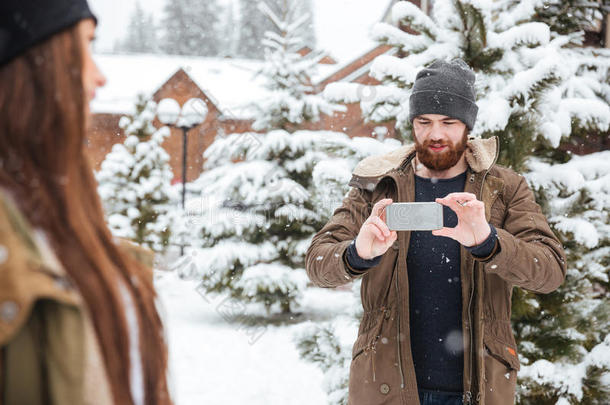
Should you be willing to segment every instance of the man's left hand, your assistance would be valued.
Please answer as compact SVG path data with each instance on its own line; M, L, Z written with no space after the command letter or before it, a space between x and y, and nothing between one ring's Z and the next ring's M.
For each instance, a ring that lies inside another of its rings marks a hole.
M432 231L432 235L449 237L468 247L474 246L480 244L485 241L491 232L490 226L486 220L484 203L476 199L476 196L471 193L459 192L449 194L443 198L437 198L435 201L450 208L456 213L458 220L457 226L453 228L444 227L441 229Z

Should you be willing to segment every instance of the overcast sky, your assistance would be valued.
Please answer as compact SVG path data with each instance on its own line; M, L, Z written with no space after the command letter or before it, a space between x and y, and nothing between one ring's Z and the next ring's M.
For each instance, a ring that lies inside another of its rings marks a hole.
M124 36L125 30L128 24L130 16L136 4L136 0L89 0L90 7L100 22L96 31L97 40L95 44L95 50L98 52L104 52L111 51L116 41ZM153 13L155 20L159 19L166 0L140 0L140 4L145 5L148 11Z
M124 36L132 12L137 1L150 13L152 13L156 23L158 23L162 17L162 13L164 6L168 0L88 0L92 10L99 20L99 24L96 31L97 39L95 46L96 52L111 52L116 41ZM230 4L235 0L218 0L218 4Z

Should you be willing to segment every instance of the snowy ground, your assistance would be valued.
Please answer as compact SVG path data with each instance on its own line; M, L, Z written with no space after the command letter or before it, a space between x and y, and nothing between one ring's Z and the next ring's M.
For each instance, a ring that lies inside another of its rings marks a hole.
M343 291L308 288L302 302L302 314L297 323L277 326L271 325L253 327L245 322L246 316L239 317L240 306L230 306L226 296L211 297L197 292L197 282L179 279L174 272L157 271L155 284L160 296L161 311L168 334L170 353L170 377L173 395L177 405L217 404L221 405L240 404L326 404L326 395L322 389L322 372L316 365L300 360L294 341L294 335L297 330L308 326L312 320L325 320L348 310L346 303L353 303L352 291Z

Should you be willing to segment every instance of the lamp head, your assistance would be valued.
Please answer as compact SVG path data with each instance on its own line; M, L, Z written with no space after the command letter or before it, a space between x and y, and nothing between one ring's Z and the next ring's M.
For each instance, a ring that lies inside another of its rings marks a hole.
M159 119L163 124L168 125L173 125L177 122L180 115L180 106L176 100L169 98L164 98L158 103L157 108L157 115Z

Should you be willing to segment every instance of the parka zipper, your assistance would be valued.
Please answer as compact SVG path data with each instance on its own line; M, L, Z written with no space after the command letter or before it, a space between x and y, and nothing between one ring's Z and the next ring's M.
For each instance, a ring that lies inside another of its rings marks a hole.
M470 354L469 358L470 366L469 370L470 372L470 387L464 394L464 404L468 405L472 404L472 393L473 371L474 359L476 355L476 351L473 349L474 341L474 327L472 323L471 312L471 306L474 293L474 264L471 273L471 284L469 301L468 306L469 333L470 341ZM496 151L494 156L494 160L484 174L481 182L481 186L478 194L477 199L482 199L483 188L485 183L485 179L491 168L496 163L498 156L498 141L496 138ZM475 173L471 173L469 181L474 182ZM480 396L477 395L477 403Z
M470 374L469 385L468 390L464 393L463 400L465 405L471 405L472 401L472 394L473 370L473 357L474 347L473 349L474 342L473 329L471 313L471 309L472 301L474 293L474 267L472 272L471 270L470 291L467 312L468 316L469 340L470 341L469 345L470 349L469 354L469 370ZM469 181L474 182L475 178L475 174L471 172Z
M400 307L401 303L398 301L397 308L397 341L398 361L399 371L401 379L401 389L404 389L405 384L404 383L404 376L402 366L401 352L400 337L400 312L401 314ZM397 273L395 279L396 283L397 297L397 301L401 300L400 299L400 293L398 279L398 275ZM400 253L399 258L400 260Z
M401 307L402 306L401 299L399 284L398 280L399 276L398 266L400 265L400 260L403 260L400 253L401 251L399 245L399 250L398 259L396 265L395 284L396 288L397 300L397 333L396 337L397 347L397 352L399 372L401 381L401 389L405 388L404 373L402 363L400 331ZM401 201L400 196L401 198L399 183L396 179L392 177L395 182L398 200ZM399 176L403 177L404 173L401 167L398 171ZM404 165L406 166L411 159L407 159L407 163Z

